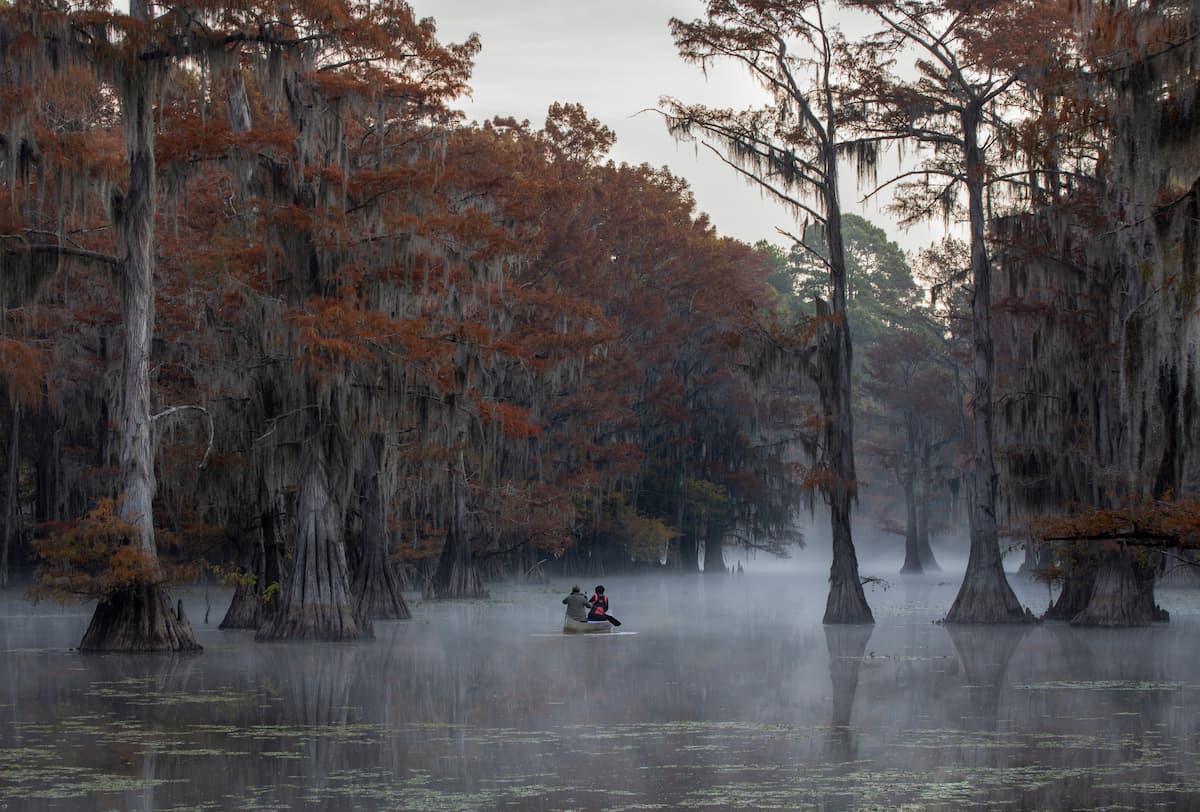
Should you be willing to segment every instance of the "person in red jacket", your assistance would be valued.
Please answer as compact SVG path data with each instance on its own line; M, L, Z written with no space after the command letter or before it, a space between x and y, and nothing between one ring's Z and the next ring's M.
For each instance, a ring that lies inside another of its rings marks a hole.
M607 620L606 616L609 604L603 585L597 585L594 594L589 600L591 607L587 620Z
M601 585L597 585L594 593L590 600L591 608L588 616L588 620L592 620L607 621L614 626L620 626L620 621L608 614L609 602L605 592L605 588Z

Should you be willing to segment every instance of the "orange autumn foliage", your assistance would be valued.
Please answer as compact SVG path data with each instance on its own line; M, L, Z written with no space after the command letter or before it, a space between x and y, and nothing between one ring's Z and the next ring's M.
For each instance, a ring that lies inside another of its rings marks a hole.
M1200 500L1166 498L1134 504L1124 508L1103 509L1095 508L1070 516L1042 516L1031 522L1031 533L1045 541L1074 542L1096 542L1125 540L1151 545L1187 548L1200 548Z
M0 337L0 379L5 383L11 398L29 407L35 406L41 398L42 385L46 378L50 362L48 355L44 350L28 342L6 337Z
M155 559L142 552L136 543L137 528L119 518L114 500L103 498L85 518L56 530L47 538L34 542L35 551L41 562L36 571L35 585L28 590L32 600L53 599L59 601L101 599L134 585L158 583L164 581L164 571Z
M480 401L479 406L484 422L489 425L496 423L506 435L516 438L525 438L542 436L542 428L531 421L532 413L529 409L509 404L490 401Z

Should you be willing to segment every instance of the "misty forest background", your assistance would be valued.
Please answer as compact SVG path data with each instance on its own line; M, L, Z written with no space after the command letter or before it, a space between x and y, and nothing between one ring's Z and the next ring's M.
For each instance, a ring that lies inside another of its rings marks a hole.
M7 452L0 476L0 584L31 571L33 597L99 599L83 649L195 649L188 619L168 600L168 584L216 577L237 588L223 626L257 629L259 639L349 639L369 635L371 619L409 617L404 589L435 598L483 598L490 580L664 569L725 573L725 550L791 551L809 510L829 519L834 553L827 623L870 623L853 538L886 534L911 573L937 569L931 538L971 554L950 622L1026 622L1000 566L1002 550L1023 544L1027 569L1063 587L1051 618L1132 626L1165 618L1152 599L1154 579L1189 559L1200 525L1195 421L1200 242L1199 3L846 1L874 32L844 39L829 22L832 3L711 0L696 20L669 23L683 60L742 63L763 88L765 103L743 111L663 98L664 127L717 153L738 173L797 212L796 235L749 245L721 236L697 209L685 181L664 169L611 162L614 134L574 103L553 104L542 124L504 119L468 124L453 105L468 89L477 39L448 45L402 1L132 3L127 14L100 3L18 0L0 5L0 437ZM850 172L864 194L894 189L900 223L942 220L959 236L907 256L880 227L843 210L841 173ZM897 177L878 174L889 149L906 158Z

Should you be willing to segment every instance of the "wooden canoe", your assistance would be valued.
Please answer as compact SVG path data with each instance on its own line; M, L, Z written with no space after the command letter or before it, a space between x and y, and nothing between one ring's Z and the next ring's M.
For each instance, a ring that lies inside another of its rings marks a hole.
M596 633L609 632L613 627L607 620L597 621L580 621L565 617L563 624L563 632L568 634L587 633Z

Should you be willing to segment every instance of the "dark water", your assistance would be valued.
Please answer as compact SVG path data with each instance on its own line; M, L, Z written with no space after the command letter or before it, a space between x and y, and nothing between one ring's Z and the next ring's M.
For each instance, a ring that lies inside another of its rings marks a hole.
M255 644L250 633L216 631L225 600L217 601L205 627L203 592L186 592L187 607L207 652L197 657L81 656L70 649L82 635L88 614L0 599L0 809L384 809L439 810L534 809L1103 809L1200 808L1200 594L1163 591L1159 601L1174 614L1169 626L1117 631L1075 629L1057 624L1014 630L948 628L934 624L954 596L958 576L892 580L891 588L868 593L878 622L872 629L822 627L825 586L820 576L746 575L739 578L615 578L605 582L624 635L558 635L567 583L495 590L493 603L415 604L416 621L376 624L372 643L328 645ZM1046 589L1013 578L1022 599L1036 611L1046 606Z

